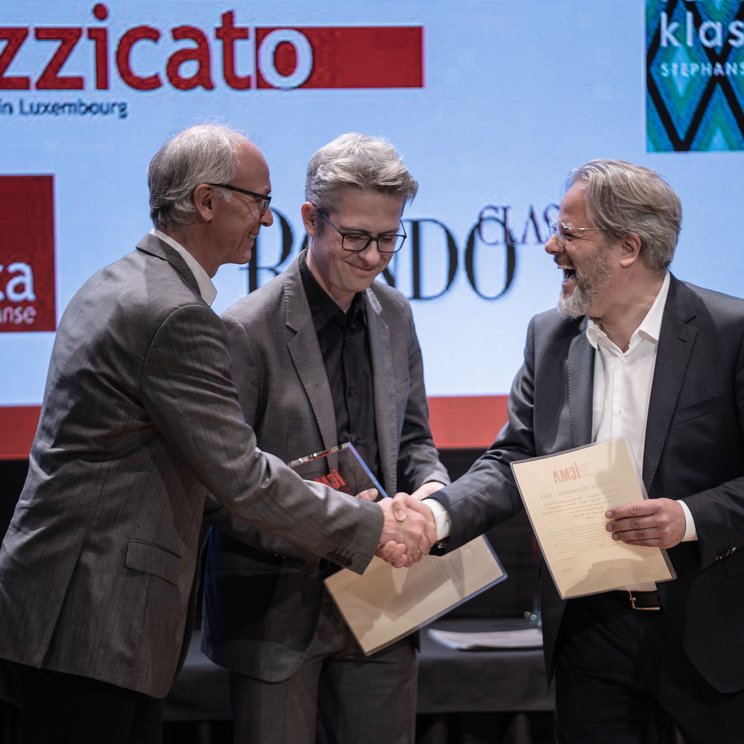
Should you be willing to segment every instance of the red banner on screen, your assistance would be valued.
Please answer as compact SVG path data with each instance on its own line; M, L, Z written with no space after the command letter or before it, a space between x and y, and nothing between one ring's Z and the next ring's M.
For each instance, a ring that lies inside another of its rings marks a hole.
M257 68L257 88L421 88L424 84L423 57L423 27L348 27L256 28Z
M507 395L473 396L429 397L430 420L436 446L441 449L485 449L493 440L507 419ZM38 422L39 406L0 406L0 459L27 459Z
M53 206L53 176L0 176L0 307L0 332L54 331L56 327L54 225Z

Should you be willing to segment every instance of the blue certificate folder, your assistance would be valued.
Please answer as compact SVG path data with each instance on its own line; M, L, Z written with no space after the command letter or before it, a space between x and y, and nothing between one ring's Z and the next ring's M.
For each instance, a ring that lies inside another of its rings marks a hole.
M349 441L338 446L291 461L288 466L292 468L304 479L321 482L336 490L355 496L360 492L370 488L376 488L381 499L387 495L379 482L356 449Z

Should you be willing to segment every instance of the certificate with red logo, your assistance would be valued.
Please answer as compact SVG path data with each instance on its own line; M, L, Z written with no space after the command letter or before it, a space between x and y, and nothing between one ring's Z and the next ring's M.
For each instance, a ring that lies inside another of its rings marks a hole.
M642 481L624 438L617 438L556 454L512 463L512 468L521 496L547 565L560 595L564 599L617 589L647 585L676 578L665 549L632 545L613 540L606 528L605 512L611 508L640 501L647 498Z

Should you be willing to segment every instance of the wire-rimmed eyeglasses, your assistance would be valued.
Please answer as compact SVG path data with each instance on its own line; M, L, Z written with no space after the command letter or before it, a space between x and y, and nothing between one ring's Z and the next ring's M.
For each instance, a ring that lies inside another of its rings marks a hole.
M232 191L256 198L260 200L259 205L259 217L262 217L265 213L269 206L272 198L271 196L252 191L226 183L207 183L207 185Z
M548 239L555 238L559 245L564 245L567 239L570 240L575 234L589 231L607 231L607 228L593 227L574 227L559 221L552 221L548 223L549 229Z
M381 233L375 236L365 232L352 230L344 231L338 228L323 211L318 210L318 215L341 236L341 244L343 249L352 252L361 252L367 249L372 242L376 242L378 253L385 255L393 254L401 249L407 237L405 230L401 222L400 228L403 233Z

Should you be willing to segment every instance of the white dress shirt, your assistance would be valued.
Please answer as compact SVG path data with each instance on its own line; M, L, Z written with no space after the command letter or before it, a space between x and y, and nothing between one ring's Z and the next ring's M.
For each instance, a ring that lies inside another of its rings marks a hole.
M628 349L623 353L593 320L588 320L586 332L587 339L595 350L592 437L593 441L604 441L621 436L625 437L640 472L642 472L647 418L663 314L670 283L670 275L667 273L654 302L641 323L631 337ZM693 516L684 502L679 501L685 515L686 529L683 540L697 540Z
M595 350L592 437L593 441L604 441L620 436L625 436L640 472L642 468L647 417L663 313L670 284L670 276L668 272L650 309L632 336L627 351L622 352L593 320L587 320L586 338ZM438 541L445 538L451 533L451 521L446 510L434 495L426 500L431 508L436 522ZM686 529L683 541L696 540L697 536L693 518L685 502L679 501L685 515Z

